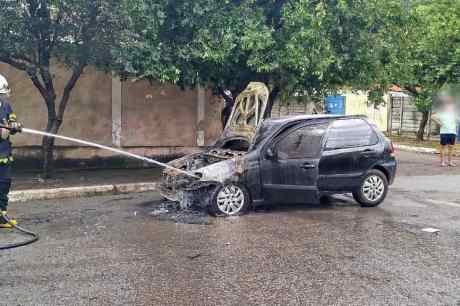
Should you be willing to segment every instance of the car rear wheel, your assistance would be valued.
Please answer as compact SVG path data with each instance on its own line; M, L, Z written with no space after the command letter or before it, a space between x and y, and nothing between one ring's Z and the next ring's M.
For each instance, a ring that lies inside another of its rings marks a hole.
M368 172L361 181L360 188L354 191L353 194L354 199L364 207L374 207L378 205L383 202L386 197L388 190L388 180L384 173L378 170L373 169Z
M247 190L243 185L237 184L228 184L217 187L212 196L210 206L210 211L213 215L218 216L232 216L244 214L247 210L250 205L250 198L249 194Z

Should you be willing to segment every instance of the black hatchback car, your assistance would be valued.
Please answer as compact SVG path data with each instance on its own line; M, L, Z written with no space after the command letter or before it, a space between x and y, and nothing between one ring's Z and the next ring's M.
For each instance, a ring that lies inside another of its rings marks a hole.
M364 206L376 206L384 200L388 191L388 187L394 180L396 169L396 161L393 155L393 145L363 116L336 116L326 115L298 116L273 119L263 119L269 95L268 89L263 83L251 82L245 90L237 97L228 122L220 138L215 145L204 151L186 156L168 163L173 167L163 171L163 179L158 185L161 194L167 199L180 202L183 207L194 205L206 206L216 215L237 215L246 211L250 206L266 202L286 203L317 202L323 194L352 193L357 201ZM182 172L172 169L179 168Z
M363 206L376 206L384 200L388 191L388 187L394 180L397 165L392 144L371 124L364 117L354 116L346 116L342 117L321 115L317 116L291 117L264 121L260 128L246 158L250 164L255 165L247 179L242 182L250 190L250 196L255 202L264 201L283 203L316 202L323 194L346 193L351 192L356 200Z
M177 179L174 192L181 193L178 200L194 199L201 205L208 205L212 212L218 215L237 215L247 210L250 206L268 202L292 204L299 203L317 202L323 194L352 193L357 202L366 207L377 206L386 198L389 186L394 181L397 165L392 144L385 136L363 116L350 116L311 115L313 116L299 116L265 120L259 125L252 142L246 152L238 154L224 148L216 149L174 161L172 165L191 171L202 178L198 181L182 179ZM166 197L174 189L163 184L162 192ZM202 164L194 167L192 163L197 162ZM226 153L230 158L224 159Z

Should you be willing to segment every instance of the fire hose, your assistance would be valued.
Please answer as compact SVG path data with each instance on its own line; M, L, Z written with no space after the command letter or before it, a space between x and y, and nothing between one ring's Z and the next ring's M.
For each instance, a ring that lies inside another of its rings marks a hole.
M0 245L0 250L3 250L15 248L27 245L35 242L39 239L39 235L33 232L23 228L19 226L14 222L11 221L7 215L6 212L1 212L0 216L0 220L4 223L10 224L13 228L26 235L30 236L31 238L27 240L15 243L11 243L4 245Z

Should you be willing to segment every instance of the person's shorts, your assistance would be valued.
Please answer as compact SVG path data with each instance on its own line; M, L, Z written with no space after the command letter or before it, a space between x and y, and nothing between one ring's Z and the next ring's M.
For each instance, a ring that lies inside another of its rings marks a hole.
M440 137L440 144L444 146L447 145L455 145L456 141L457 134L441 134Z

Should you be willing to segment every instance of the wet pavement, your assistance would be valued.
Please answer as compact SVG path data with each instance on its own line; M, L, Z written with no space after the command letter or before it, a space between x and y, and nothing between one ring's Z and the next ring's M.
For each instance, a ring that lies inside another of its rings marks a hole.
M201 212L182 213L161 201L158 194L152 193L70 200L14 204L11 210L25 227L38 231L43 239L33 245L19 249L0 252L0 305L460 305L460 188L460 169L438 169L436 157L401 153L401 172L386 201L378 208L360 208L349 196L336 196L327 203L313 205L269 206L241 217L213 218ZM0 243L21 238L16 234L2 230ZM439 233L429 233L421 230L429 227L439 229Z

